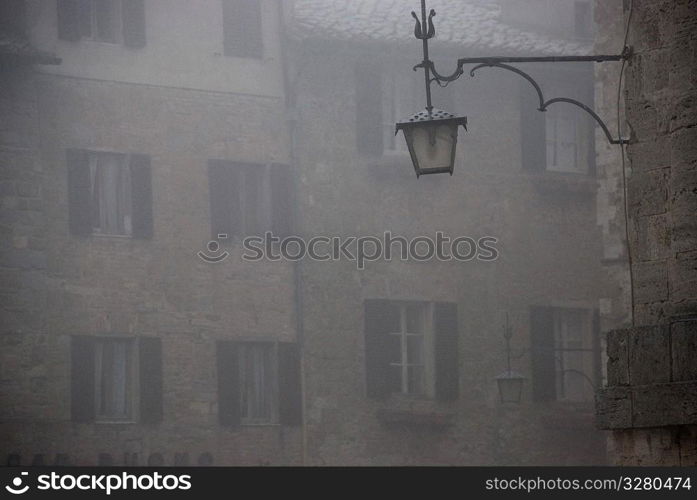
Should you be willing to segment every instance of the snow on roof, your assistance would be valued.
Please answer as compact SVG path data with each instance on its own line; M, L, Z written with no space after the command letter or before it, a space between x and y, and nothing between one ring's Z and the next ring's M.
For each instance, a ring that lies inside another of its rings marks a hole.
M293 33L296 38L328 40L401 42L414 41L414 20L410 14L413 9L420 15L420 3L416 0L295 0L293 15ZM426 7L436 9L437 14L434 19L436 30L435 42L476 52L484 50L497 52L490 55L531 54L541 55L586 54L592 49L589 43L560 39L515 28L501 22L501 10L496 4L477 4L464 0L429 0Z

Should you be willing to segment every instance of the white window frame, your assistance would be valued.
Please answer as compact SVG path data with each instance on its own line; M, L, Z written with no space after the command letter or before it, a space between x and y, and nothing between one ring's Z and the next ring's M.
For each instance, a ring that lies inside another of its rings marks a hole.
M583 402L592 402L594 397L594 390L589 381L593 379L594 371L595 353L592 336L592 311L587 309L571 308L555 308L553 316L554 326L554 350L556 389L556 401ZM577 338L571 338L569 328L572 321L580 321L580 330Z
M275 425L279 423L279 407L278 402L279 398L278 375L278 342L274 341L251 340L238 342L238 353L237 351L240 388L240 421L242 425L254 426ZM269 381L266 388L269 392L266 396L269 401L269 415L264 417L247 415L247 409L244 404L247 388L245 384L245 348L254 345L261 346L265 349L269 349L269 359L268 357L269 368L267 376Z
M82 36L82 39L96 42L114 44L118 45L123 43L123 17L122 4L121 0L110 0L113 6L112 14L115 18L111 21L114 23L114 39L110 41L99 36L96 0L90 0L90 36Z
M99 423L132 423L137 422L139 415L139 354L138 343L134 337L110 336L96 337L94 350L95 384L95 421ZM126 343L126 365L125 369L127 378L124 382L125 386L126 400L128 404L128 413L123 416L110 415L101 413L102 403L103 358L104 346L110 342Z
M88 150L88 164L90 172L90 209L91 231L93 235L97 235L113 237L125 237L129 238L133 236L133 225L134 217L132 199L133 193L129 154L108 151ZM122 212L111 215L118 219L123 217L123 221L118 225L123 225L123 232L118 232L114 230L105 229L100 226L96 226L94 222L96 206L95 208L95 201L100 204L100 212L103 207L101 198L95 199L95 191L105 189L98 186L97 171L100 167L100 159L107 156L117 157L120 162L118 168L123 170L121 179L122 185L105 187L111 190L117 190L113 194L115 198L121 198L125 205ZM123 194L121 190L127 190Z
M400 332L389 332L388 335L398 336L400 344L400 362L391 362L389 366L400 367L401 383L401 389L400 394L411 396L418 396L435 397L435 369L434 350L433 303L394 301L393 305L399 309L400 321ZM421 333L408 331L407 324L407 307L417 307L421 309ZM421 363L409 363L409 337L422 337L421 350ZM409 367L422 367L421 383L422 391L416 391L410 386L409 379Z

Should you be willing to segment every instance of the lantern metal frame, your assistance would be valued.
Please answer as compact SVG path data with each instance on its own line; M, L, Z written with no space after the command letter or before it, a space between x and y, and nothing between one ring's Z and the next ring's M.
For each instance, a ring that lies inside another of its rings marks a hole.
M576 106L590 115L597 123L605 134L609 143L615 145L622 145L631 143L633 139L633 132L630 126L630 138L619 137L614 139L608 127L599 115L587 105L575 99L564 97L554 97L546 100L539 84L527 73L509 63L585 62L592 62L627 61L632 55L632 48L625 45L621 54L609 55L565 56L501 57L484 57L462 58L458 59L455 71L449 75L439 74L429 56L429 40L434 37L436 32L433 19L436 15L435 9L431 9L427 16L426 0L421 0L421 18L412 10L411 15L416 21L414 32L415 38L422 40L423 54L423 61L413 67L414 71L423 68L426 93L426 109L427 119L418 123L408 122L396 123L396 132L411 126L418 126L426 122L435 122L439 119L433 115L431 86L434 82L442 86L446 85L460 78L465 73L464 66L470 64L476 64L469 72L470 76L474 77L477 70L487 67L498 68L510 71L522 77L532 85L537 94L539 102L538 111L545 112L550 105L563 102ZM445 171L452 173L452 168L428 173L439 173ZM466 117L461 117L462 125L466 124ZM419 176L418 165L414 164L415 168Z

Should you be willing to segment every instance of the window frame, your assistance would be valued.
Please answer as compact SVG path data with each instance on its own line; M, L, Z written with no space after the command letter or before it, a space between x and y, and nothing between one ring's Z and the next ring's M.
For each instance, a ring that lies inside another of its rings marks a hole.
M94 423L135 423L139 421L140 415L140 394L139 371L140 360L139 343L135 337L127 336L96 336L94 340L94 396L95 400ZM104 348L106 343L126 343L126 364L127 379L125 383L125 391L129 406L129 414L121 417L101 413L102 401L102 382L104 373L102 367Z
M240 425L247 426L260 426L279 425L280 421L279 414L279 385L278 381L279 373L278 341L252 340L244 340L238 342L237 358L240 384L239 398L240 412ZM268 385L265 389L270 392L265 396L269 399L270 413L268 417L263 417L249 416L245 415L245 393L247 392L245 386L245 371L246 365L245 354L246 348L262 346L269 351L268 356L269 372L267 375L269 380Z
M111 5L113 6L110 12L112 18L111 21L113 29L114 39L112 40L106 39L99 36L99 13L97 4L98 0L88 0L90 7L90 34L88 36L81 32L80 39L94 42L105 43L115 45L122 45L124 41L123 38L123 9L122 0L110 0Z
M90 170L90 213L91 227L90 234L93 236L111 238L134 238L134 220L137 215L133 213L133 181L131 167L132 154L128 153L124 153L107 150L90 149L85 151L87 155L87 163ZM118 192L119 186L116 186L117 191L115 195L117 199L122 196L128 200L127 207L127 213L114 215L117 218L128 215L130 228L126 228L126 224L124 221L125 233L120 233L104 231L94 225L96 215L95 211L102 207L95 206L94 192L91 190L97 188L94 182L92 171L90 164L92 158L98 156L116 156L120 158L120 163L119 168L124 170L126 174L122 181L120 188L129 190L127 195L122 195Z

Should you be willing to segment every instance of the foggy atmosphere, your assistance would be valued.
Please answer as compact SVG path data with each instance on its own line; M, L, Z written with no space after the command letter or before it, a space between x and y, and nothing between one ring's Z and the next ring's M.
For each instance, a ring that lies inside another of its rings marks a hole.
M697 1L684 0L426 0L312 0L0 0L0 459L5 466L696 466L697 456Z

